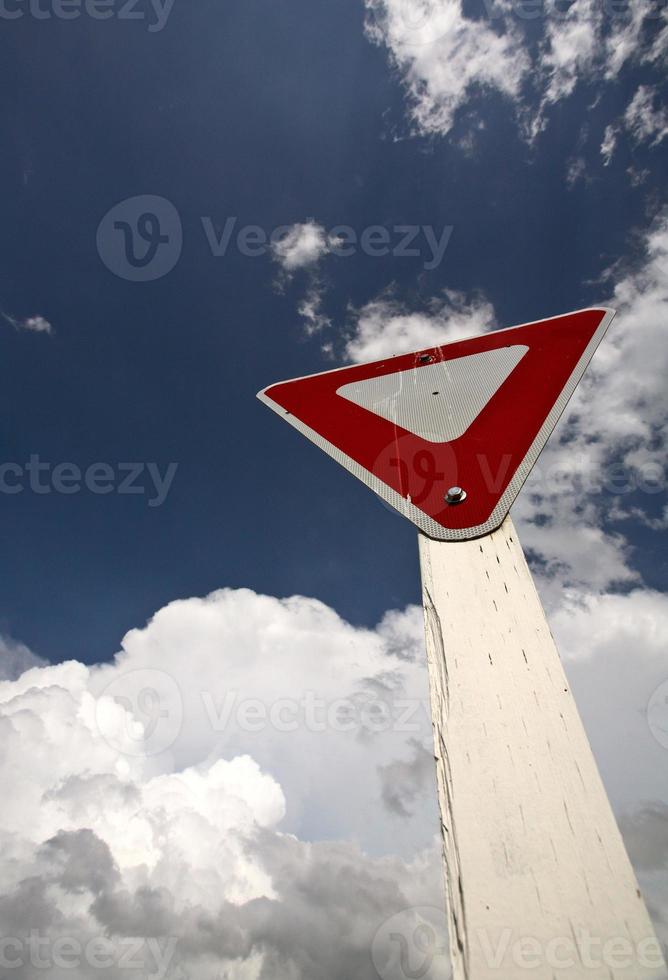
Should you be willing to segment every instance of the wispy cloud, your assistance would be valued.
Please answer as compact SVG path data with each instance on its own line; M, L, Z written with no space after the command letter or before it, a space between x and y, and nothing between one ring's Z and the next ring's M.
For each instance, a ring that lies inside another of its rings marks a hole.
M35 333L53 334L53 328L51 323L44 317L40 315L35 315L23 318L15 317L0 310L0 316L9 324L17 330Z
M319 280L315 279L311 282L306 294L298 306L298 312L304 323L306 334L310 336L320 332L330 325L331 321L323 311L322 307L325 288Z
M530 66L530 60L523 46L520 33L509 19L502 15L503 30L494 29L483 20L465 17L461 0L423 0L419 4L409 0L367 0L367 34L371 40L388 48L393 63L403 77L408 93L413 118L421 132L446 133L452 128L456 111L469 100L475 88L493 89L514 100L519 97L523 80Z
M668 111L661 105L659 92L651 86L640 85L622 116L616 124L607 126L601 148L604 164L608 165L612 159L620 134L625 131L635 147L646 143L651 147L659 145L668 135Z
M648 0L634 0L624 18L599 0L576 0L565 9L546 5L542 10L516 0L484 0L481 17L466 16L462 0L366 0L367 16L366 33L372 41L387 48L391 62L403 80L407 93L411 117L418 132L445 135L453 128L457 112L484 91L501 94L513 108L522 134L533 139L547 124L548 107L570 97L582 81L604 84L617 78L626 63L646 64L659 58L658 38L647 41L645 27L649 19L656 16L655 5ZM536 44L535 27L542 28Z

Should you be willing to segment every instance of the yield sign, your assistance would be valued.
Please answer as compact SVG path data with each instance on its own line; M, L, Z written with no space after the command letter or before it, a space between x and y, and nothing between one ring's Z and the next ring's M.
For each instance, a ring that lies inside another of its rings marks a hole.
M596 307L405 355L274 384L259 393L258 397L431 537L443 540L464 540L487 534L499 527L533 466L615 314L613 310Z

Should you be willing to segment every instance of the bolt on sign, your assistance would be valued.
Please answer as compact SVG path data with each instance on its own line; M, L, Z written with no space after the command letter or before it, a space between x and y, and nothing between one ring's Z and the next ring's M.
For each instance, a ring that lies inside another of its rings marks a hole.
M614 310L595 307L411 353L277 383L257 393L259 398L433 539L451 541L472 539L492 532L501 525L575 389L614 316Z

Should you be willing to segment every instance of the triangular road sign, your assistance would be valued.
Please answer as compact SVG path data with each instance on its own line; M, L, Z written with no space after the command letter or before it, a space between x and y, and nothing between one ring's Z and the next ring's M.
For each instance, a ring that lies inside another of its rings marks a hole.
M431 537L442 540L464 540L487 534L501 525L614 316L614 310L595 308L518 326L438 347L275 384L259 393L258 397Z

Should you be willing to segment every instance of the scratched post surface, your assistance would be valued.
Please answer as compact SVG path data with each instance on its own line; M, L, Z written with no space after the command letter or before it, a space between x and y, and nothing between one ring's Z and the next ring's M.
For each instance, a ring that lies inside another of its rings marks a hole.
M498 531L481 539L465 542L438 542L419 535L426 631L454 980L581 980L665 980L666 968L528 568L509 517Z

